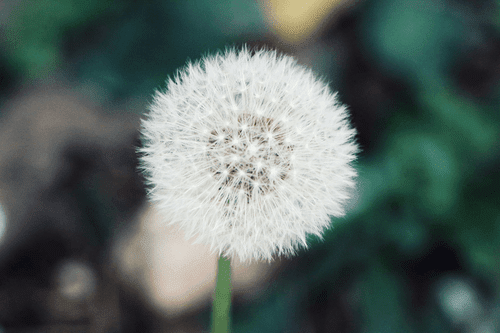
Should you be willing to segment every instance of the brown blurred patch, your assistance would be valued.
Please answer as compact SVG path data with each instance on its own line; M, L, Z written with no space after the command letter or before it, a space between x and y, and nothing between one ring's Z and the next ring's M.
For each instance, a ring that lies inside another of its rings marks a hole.
M123 320L120 310L121 286L110 272L106 271L107 242L115 227L134 223L134 213L144 200L144 191L141 178L136 171L134 140L137 135L138 117L109 116L98 110L87 100L76 95L69 89L57 86L44 85L26 91L12 99L2 111L0 127L0 202L5 213L5 232L0 238L0 324L9 332L106 332L119 328Z
M135 232L120 243L116 249L119 264L126 277L129 284L135 284L144 290L151 304L168 318L172 319L199 311L205 307L210 306L215 285L215 278L217 262L217 256L210 253L208 246L197 244L193 245L193 240L185 240L183 232L175 227L166 226L153 206L148 206L140 218L140 224ZM270 264L266 262L258 262L247 265L239 263L232 263L232 270L233 297L243 302L253 300L266 290L274 275L282 266L285 261L278 260Z

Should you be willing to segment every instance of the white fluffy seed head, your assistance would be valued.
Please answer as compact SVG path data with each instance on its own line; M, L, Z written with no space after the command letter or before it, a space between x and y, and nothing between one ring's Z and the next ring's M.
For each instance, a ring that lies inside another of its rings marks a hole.
M307 233L320 236L330 224L330 216L339 217L345 215L343 207L354 184L356 173L351 164L358 150L354 140L355 130L349 125L347 109L338 102L325 83L320 80L308 69L297 64L293 58L263 49L252 52L245 47L241 50L228 49L224 54L208 56L193 64L189 63L174 80L169 80L166 91L156 93L148 115L142 123L141 167L149 184L149 196L158 206L167 223L179 225L189 238L195 235L197 242L209 244L213 251L227 257L238 257L241 262L262 259L271 261L274 255L291 255L301 246L308 247L305 241Z

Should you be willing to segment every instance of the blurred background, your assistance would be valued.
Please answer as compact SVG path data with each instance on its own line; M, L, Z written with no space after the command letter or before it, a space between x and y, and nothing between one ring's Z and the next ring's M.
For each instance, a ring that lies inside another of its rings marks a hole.
M184 241L182 233L159 224L154 208L147 203L141 175L137 171L138 125L156 88L163 88L166 77L190 60L232 45L268 46L294 56L327 80L352 113L362 151L355 167L359 170L359 184L345 218L335 219L323 242L311 237L310 249L293 258L245 266L234 264L233 332L472 332L477 333L500 332L500 2L496 0L313 0L209 1L4 0L0 2L0 332L208 332L216 262L205 247Z

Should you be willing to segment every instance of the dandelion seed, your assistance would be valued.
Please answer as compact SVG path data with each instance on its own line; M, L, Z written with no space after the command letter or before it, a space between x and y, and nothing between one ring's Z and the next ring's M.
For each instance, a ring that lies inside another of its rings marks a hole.
M240 51L232 49L187 66L173 81L169 79L166 92L157 92L147 117L142 122L143 143L141 165L150 186L149 195L151 200L160 203L159 208L166 222L177 225L184 229L187 237L196 237L197 242L208 244L215 253L231 258L237 257L243 262L260 259L271 260L276 255L292 255L305 241L307 233L321 236L331 223L330 216L339 217L344 215L344 205L354 185L355 172L351 164L358 150L354 141L355 131L349 124L347 108L340 104L327 85L291 57L263 49L252 53L245 47Z

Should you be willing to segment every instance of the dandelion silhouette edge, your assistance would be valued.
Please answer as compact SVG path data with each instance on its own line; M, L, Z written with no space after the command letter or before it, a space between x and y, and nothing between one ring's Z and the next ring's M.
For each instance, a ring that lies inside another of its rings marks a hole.
M347 108L338 101L336 94L308 68L298 64L294 58L265 49L251 51L245 46L239 50L232 48L222 53L207 56L180 69L174 78L168 78L165 91L157 91L141 126L140 168L143 172L148 186L148 197L155 203L166 224L179 226L185 233L187 238L194 238L195 242L209 245L212 251L230 258L238 257L241 262L261 259L271 261L274 255L292 256L300 246L307 247L306 234L321 236L331 223L330 216L340 217L345 214L344 207L355 184L356 172L352 165L358 151L355 141L356 130L350 125Z

